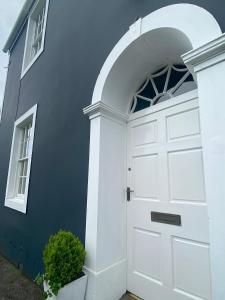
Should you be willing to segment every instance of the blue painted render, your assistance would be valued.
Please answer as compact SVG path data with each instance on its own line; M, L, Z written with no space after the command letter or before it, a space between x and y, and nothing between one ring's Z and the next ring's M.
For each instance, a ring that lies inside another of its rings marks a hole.
M89 142L89 119L81 113L83 108L90 104L93 90L99 72L107 56L116 43L138 17L142 17L161 7L181 1L157 0L115 0L111 1L99 0L95 1L91 0L76 1L72 0L50 0L44 51L24 77L20 80L26 31L26 25L12 50L8 73L0 132L0 251L13 262L22 266L26 274L33 278L42 268L42 250L49 236L61 228L72 231L80 237L84 243L85 237L86 209L88 174ZM27 210L27 215L4 206L5 194L12 137L14 121L24 113L38 102L38 106ZM186 1L204 7L216 17L223 31L225 30L224 0Z

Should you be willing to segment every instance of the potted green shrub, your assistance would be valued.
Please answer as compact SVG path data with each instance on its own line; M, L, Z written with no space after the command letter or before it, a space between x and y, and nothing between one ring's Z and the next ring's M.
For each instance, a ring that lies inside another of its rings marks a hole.
M54 300L84 300L87 282L87 275L83 272L83 268L85 257L85 249L79 238L70 232L60 230L59 232L49 238L49 240L43 251L43 258L45 273L41 275L39 274L35 280L39 285L44 284L44 293L45 299Z

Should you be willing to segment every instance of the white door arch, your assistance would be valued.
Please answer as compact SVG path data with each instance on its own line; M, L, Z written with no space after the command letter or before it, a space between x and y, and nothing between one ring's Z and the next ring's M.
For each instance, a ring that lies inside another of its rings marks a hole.
M221 32L219 25L211 14L202 8L188 4L179 4L163 8L134 23L113 49L103 66L96 83L92 100L92 104L84 109L84 113L89 115L91 123L89 171L86 231L86 247L87 253L86 268L89 274L89 281L86 300L117 300L126 290L126 202L125 198L126 178L126 124L128 108L133 93L144 79L147 71L153 71L161 65L182 57L196 77L198 83L203 146L203 152L205 169L206 195L209 205L211 254L211 258L213 300L219 300L225 298L225 288L221 281L225 276L225 263L218 259L218 254L225 253L225 243L221 236L224 231L225 226L222 213L225 209L225 204L223 200L225 193L224 185L221 179L225 177L225 171L221 166L221 160L225 162L225 136L224 115L225 105L221 98L221 93L225 93L221 89L222 79L225 75L224 50L225 39ZM212 99L215 95L217 99L217 106L212 107ZM220 151L216 153L215 144L220 145ZM212 170L216 172L217 178L214 178ZM214 80L209 80L211 73Z
M179 44L181 45L180 54L184 54L190 50L195 49L203 45L220 36L222 32L215 18L207 11L199 6L188 4L177 4L164 7L148 15L142 19L137 20L134 24L132 24L127 32L119 41L115 46L107 58L101 70L96 82L92 98L92 104L101 101L111 106L120 111L122 110L115 102L116 100L111 98L110 90L113 86L113 80L117 84L117 75L122 74L124 78L128 78L132 70L126 64L129 59L133 66L141 66L145 58L139 59L150 46L149 43L157 43L156 49L160 50L158 41L160 37L159 34L162 34L162 39L166 37L166 51L169 51L170 45L175 41L176 49L170 49L178 52ZM133 89L130 85L126 88L128 92ZM171 40L175 36L177 36L177 41ZM144 40L148 43L146 48L146 43L139 40ZM123 87L118 86L118 89L123 90ZM136 59L134 62L134 54ZM165 35L163 37L163 31Z

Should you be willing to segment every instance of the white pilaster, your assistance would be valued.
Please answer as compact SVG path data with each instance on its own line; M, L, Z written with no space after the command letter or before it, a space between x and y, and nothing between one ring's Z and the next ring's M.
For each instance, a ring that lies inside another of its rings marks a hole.
M211 266L212 282L212 300L220 300L225 299L225 286L224 282L225 276L225 189L225 35L221 35L220 37L206 44L183 55L184 62L195 72L197 77L199 98L202 135L203 154L205 173L206 195L208 206L209 218Z
M110 107L100 102L98 102L84 109L84 113L88 114L91 121L90 144L89 173L87 209L86 234L86 244L87 258L85 267L88 273L88 286L86 300L117 300L125 293L126 289L126 210L125 187L126 137L126 115L116 112Z

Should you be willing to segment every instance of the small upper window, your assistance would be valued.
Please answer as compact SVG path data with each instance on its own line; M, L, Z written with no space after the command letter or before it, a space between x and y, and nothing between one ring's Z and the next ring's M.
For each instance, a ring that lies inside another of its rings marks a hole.
M26 212L27 201L29 181L29 177L31 165L33 143L36 113L37 106L36 105L32 108L15 122L13 136L10 159L9 169L8 176L6 193L5 206L15 209L24 213Z
M42 52L44 48L45 28L46 30L47 13L49 0L37 0L30 14L28 21L26 40L25 47L23 63L22 76L24 75Z
M138 90L133 97L130 108L130 113L136 112L151 106L167 100L189 91L193 90L197 88L197 86L190 72L185 65L181 64L175 65L168 65L149 75Z

